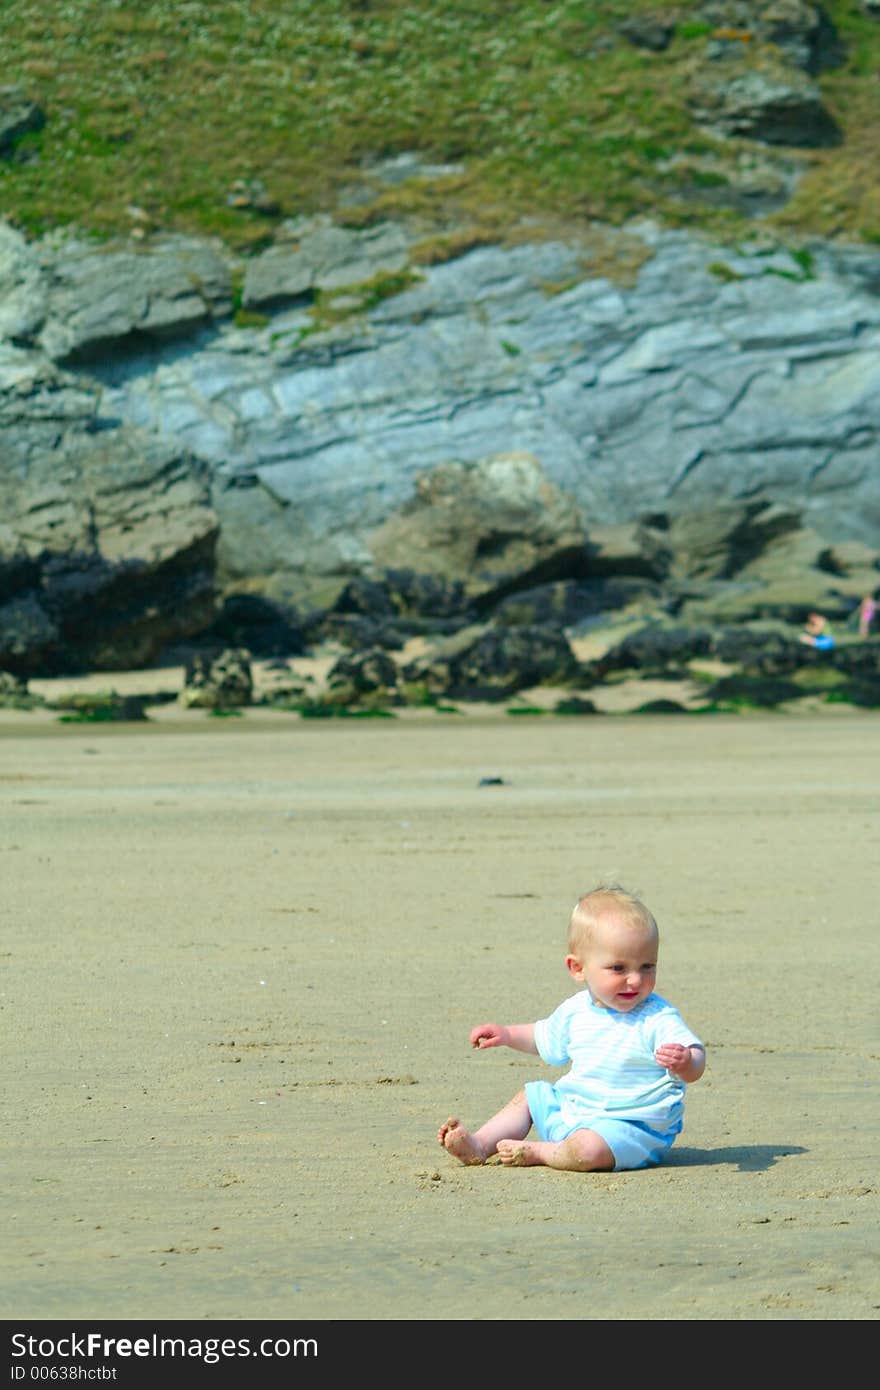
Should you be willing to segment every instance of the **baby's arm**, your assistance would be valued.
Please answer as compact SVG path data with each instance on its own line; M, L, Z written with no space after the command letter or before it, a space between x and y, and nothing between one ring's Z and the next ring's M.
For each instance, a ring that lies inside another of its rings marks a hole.
M706 1055L703 1047L696 1045L688 1047L678 1043L667 1043L659 1047L654 1054L659 1065L671 1072L681 1080L687 1083L696 1082L703 1074L706 1063Z
M484 1023L472 1029L470 1039L472 1047L482 1049L499 1046L506 1046L515 1050L537 1054L538 1049L535 1043L535 1027L534 1023L502 1026L492 1023Z

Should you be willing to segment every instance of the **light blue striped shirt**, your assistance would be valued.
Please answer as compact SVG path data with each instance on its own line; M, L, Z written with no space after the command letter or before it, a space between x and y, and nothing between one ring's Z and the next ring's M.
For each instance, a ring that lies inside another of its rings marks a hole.
M551 1016L535 1023L535 1042L540 1056L547 1064L560 1067L571 1061L571 1068L555 1085L564 1118L574 1126L604 1115L616 1119L638 1121L663 1134L676 1134L682 1129L685 1083L656 1063L653 1053L662 1044L676 1042L686 1046L703 1045L671 1004L654 993L630 1012L620 1012L595 1004L586 988L560 1004Z

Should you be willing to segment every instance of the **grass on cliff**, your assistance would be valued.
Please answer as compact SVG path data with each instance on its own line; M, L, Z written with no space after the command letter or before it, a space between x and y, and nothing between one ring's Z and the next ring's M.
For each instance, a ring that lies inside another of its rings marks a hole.
M614 0L597 6L575 0L276 0L3 0L0 22L6 86L15 85L45 110L46 126L19 138L0 160L0 214L33 235L67 223L102 234L172 229L219 235L242 249L260 244L280 218L349 204L352 219L406 212L497 228L525 213L618 223L638 213L676 222L742 229L737 216L694 198L701 162L724 157L724 147L692 125L685 99L686 80L705 43L706 26L688 20L698 7L679 6L677 35L663 53L635 47L616 34L617 23L636 14L669 13L666 0ZM880 25L866 18L855 3L826 4L847 46L846 66L818 78L827 105L845 133L844 145L833 151L792 153L806 170L792 202L769 222L800 232L880 239L880 195L874 173L880 130L877 72L880 68ZM370 161L413 151L432 164L450 166L445 174L352 197ZM694 178L682 173L681 158L693 162Z

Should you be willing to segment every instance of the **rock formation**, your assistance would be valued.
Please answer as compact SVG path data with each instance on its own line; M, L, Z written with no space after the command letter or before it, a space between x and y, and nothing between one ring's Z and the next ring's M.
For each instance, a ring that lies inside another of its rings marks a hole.
M637 601L690 623L797 622L817 606L839 620L879 581L880 252L839 243L786 248L761 237L737 248L649 225L482 246L440 263L422 264L411 229L389 225L358 232L321 218L293 225L274 246L241 263L219 246L176 238L107 247L51 236L36 244L0 227L0 419L3 426L0 666L14 673L145 664L172 641L198 636L279 655L328 636L354 649L393 648L417 631L449 636L490 618L507 627L573 627ZM238 283L251 307L244 317L233 311Z

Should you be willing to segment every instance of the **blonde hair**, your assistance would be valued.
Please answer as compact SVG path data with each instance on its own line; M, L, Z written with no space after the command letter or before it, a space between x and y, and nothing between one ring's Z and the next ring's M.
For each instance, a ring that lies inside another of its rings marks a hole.
M579 898L572 910L569 922L568 939L569 950L574 954L590 941L596 924L612 910L628 924L643 927L659 937L656 920L641 899L618 883L601 883Z

